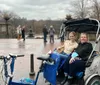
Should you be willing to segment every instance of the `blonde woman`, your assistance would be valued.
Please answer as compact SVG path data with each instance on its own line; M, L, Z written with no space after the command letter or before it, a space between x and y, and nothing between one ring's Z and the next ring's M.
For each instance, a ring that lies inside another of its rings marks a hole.
M64 42L64 45L57 48L58 53L63 54L63 55L60 56L62 57L66 57L71 54L72 51L76 48L77 48L78 44L76 41L76 33L74 32L70 32L69 35L69 39Z

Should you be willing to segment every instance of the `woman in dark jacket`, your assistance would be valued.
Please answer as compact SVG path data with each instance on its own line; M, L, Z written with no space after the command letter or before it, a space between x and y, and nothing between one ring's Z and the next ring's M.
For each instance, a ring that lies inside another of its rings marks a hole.
M88 37L86 33L81 33L80 38L80 42L78 46L72 54L71 57L69 57L67 58L65 64L64 62L63 68L67 79L68 75L70 76L71 79L72 76L76 76L76 73L79 72L84 72L85 68L86 61L87 61L90 54L93 48L91 43L88 42Z

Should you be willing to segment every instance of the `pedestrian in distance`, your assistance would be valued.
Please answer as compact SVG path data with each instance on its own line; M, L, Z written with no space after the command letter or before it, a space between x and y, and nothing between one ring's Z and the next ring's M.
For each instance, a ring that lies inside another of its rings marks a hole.
M46 24L43 29L43 30L44 42L47 42L47 36L48 32Z
M54 38L55 30L52 25L51 25L49 29L50 42L50 43L54 43Z
M17 32L17 39L20 40L21 38L21 25L20 25L16 28Z
M22 36L23 41L25 41L25 30L26 26L24 25L21 30L22 34L21 32Z

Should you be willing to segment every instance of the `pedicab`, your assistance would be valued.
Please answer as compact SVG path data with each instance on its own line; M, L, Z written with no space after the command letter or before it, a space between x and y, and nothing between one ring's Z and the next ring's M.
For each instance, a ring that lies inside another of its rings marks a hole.
M100 22L98 20L94 19L93 19L85 18L87 19L73 20L63 22L62 27L60 29L60 36L63 36L66 31L68 32L69 31L74 31L80 33L85 32L89 33L87 32L91 33L92 32L96 34L96 38L95 43L93 46L93 49L89 57L87 62L86 63L86 69L83 73L82 71L83 75L82 73L80 77L80 74L79 76L80 72L79 73L78 75L76 74L77 77L72 80L73 81L71 85L100 85L100 68L99 70L100 66L100 52L96 50L96 48L99 43L98 43L100 39L100 34L99 36L100 31L99 33L100 27Z

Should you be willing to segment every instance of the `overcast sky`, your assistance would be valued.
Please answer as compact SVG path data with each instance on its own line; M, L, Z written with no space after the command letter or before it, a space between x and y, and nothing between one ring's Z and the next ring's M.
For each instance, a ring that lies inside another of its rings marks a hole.
M67 9L68 8L70 8L70 1L73 1L71 0L0 0L0 9L2 10L6 10L11 11L15 13L21 17L24 17L28 19L37 19L35 20L44 19L61 19L65 18L65 15L70 13L69 12Z

